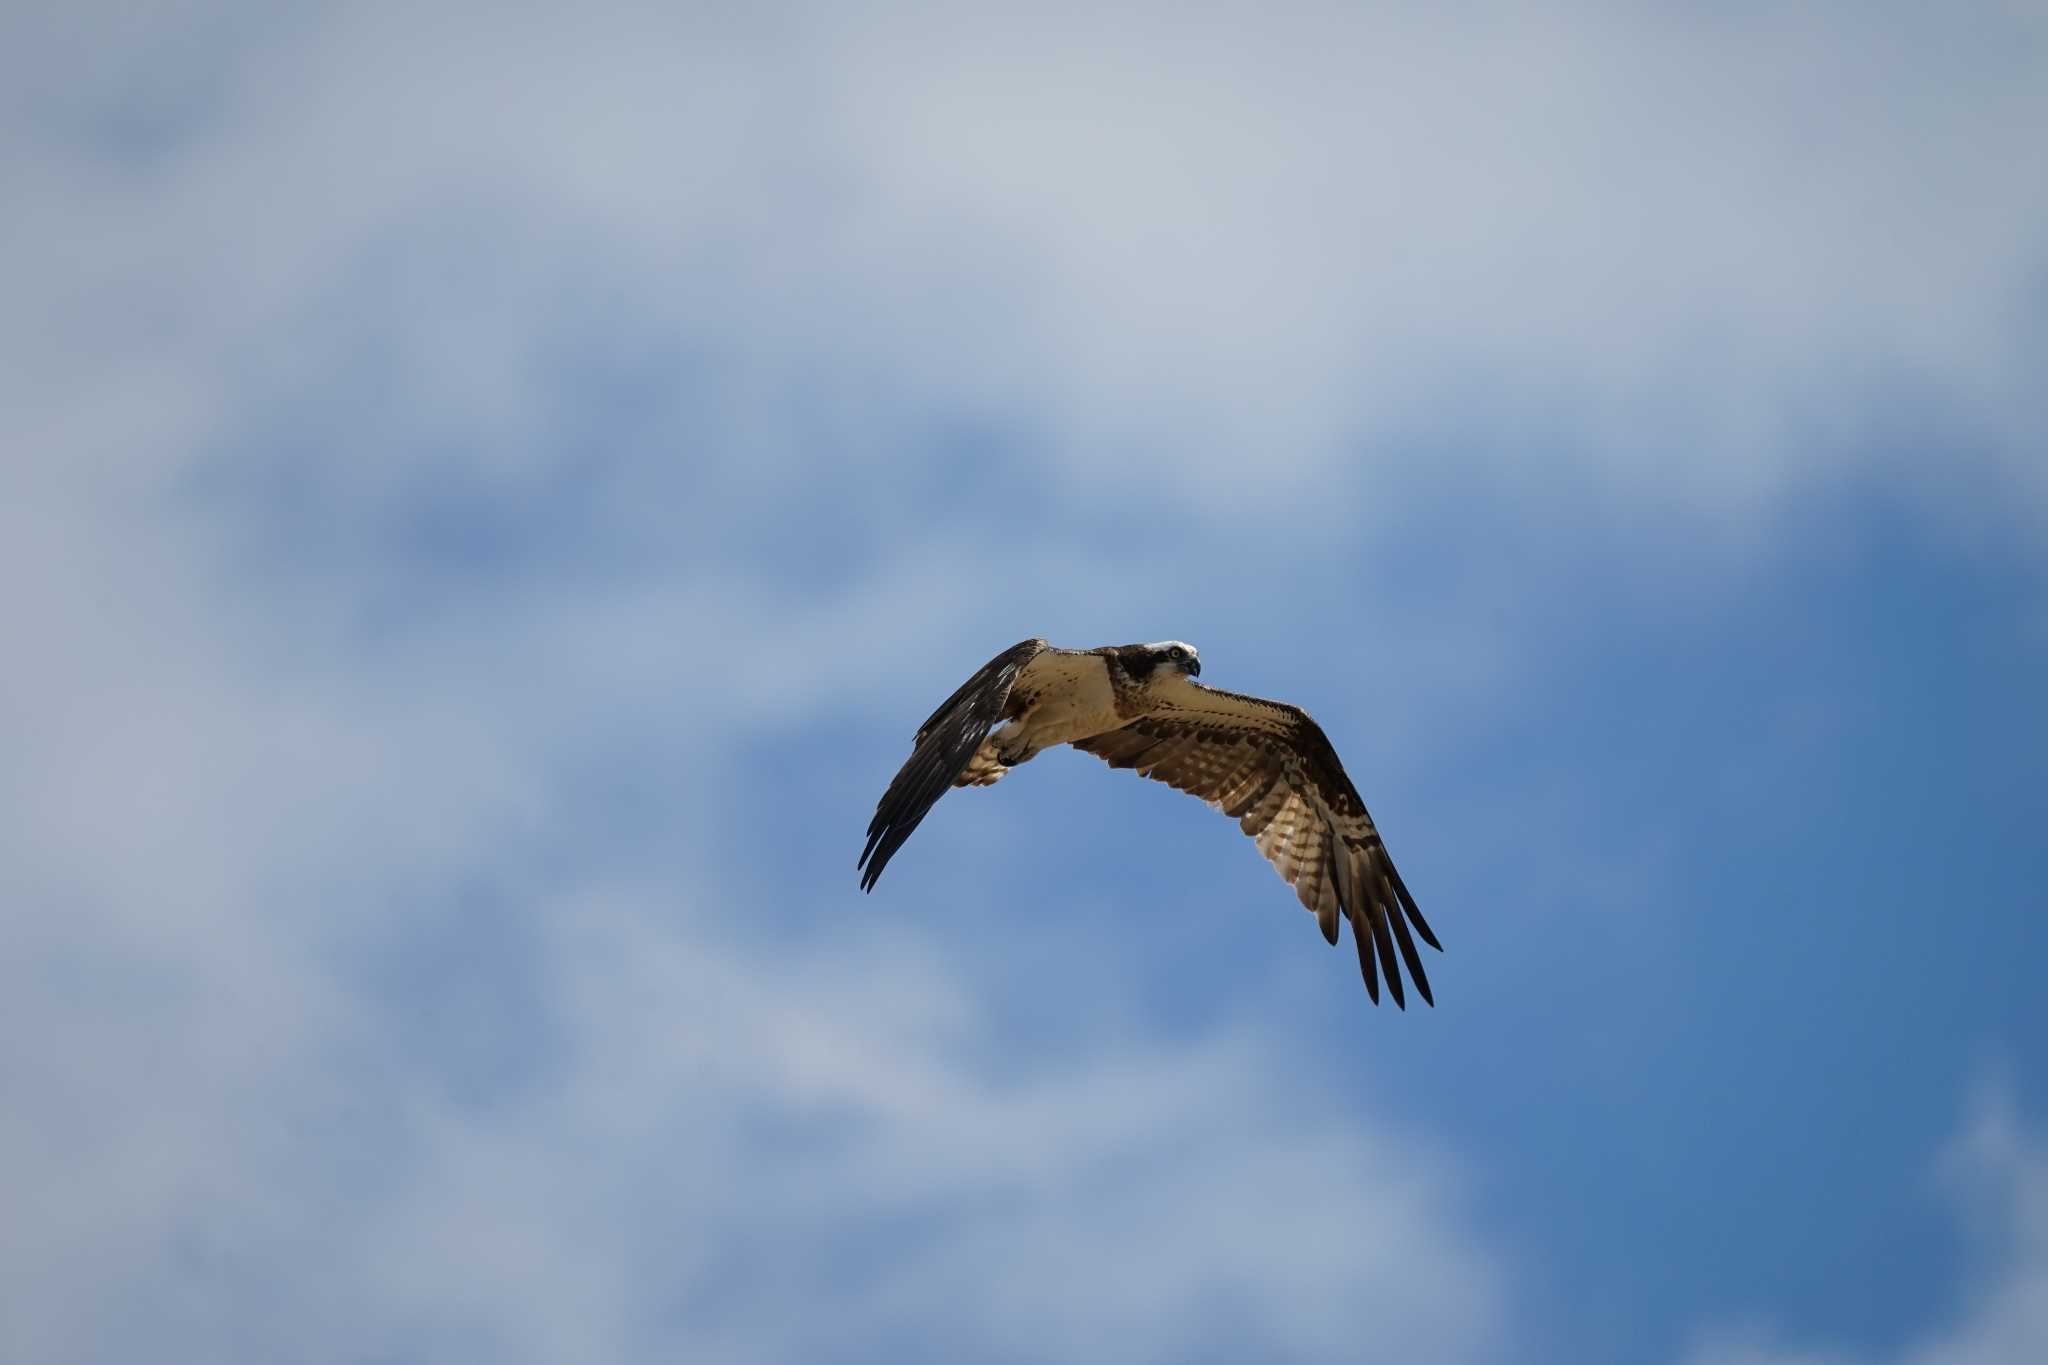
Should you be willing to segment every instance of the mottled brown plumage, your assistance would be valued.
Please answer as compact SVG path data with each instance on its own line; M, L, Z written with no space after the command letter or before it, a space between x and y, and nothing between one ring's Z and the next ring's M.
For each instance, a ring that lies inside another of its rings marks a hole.
M990 662L936 711L919 731L913 753L879 804L861 860L865 890L948 785L988 785L1050 744L1063 743L1196 796L1234 819L1315 916L1328 943L1338 942L1340 921L1350 922L1367 991L1377 1003L1382 969L1394 1002L1405 1009L1401 963L1424 1001L1434 1001L1414 937L1442 948L1395 868L1363 802L1322 729L1304 710L1288 704L1202 686L1191 678L1201 670L1195 650L1178 642L1066 652L1036 640L1021 643Z

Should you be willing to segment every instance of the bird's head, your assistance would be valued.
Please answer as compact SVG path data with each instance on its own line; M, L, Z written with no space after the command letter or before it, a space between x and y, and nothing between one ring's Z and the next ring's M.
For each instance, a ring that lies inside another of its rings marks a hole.
M1193 646L1181 641L1164 641L1155 643L1127 646L1122 651L1127 672L1145 682L1178 675L1199 676L1201 669L1198 651Z

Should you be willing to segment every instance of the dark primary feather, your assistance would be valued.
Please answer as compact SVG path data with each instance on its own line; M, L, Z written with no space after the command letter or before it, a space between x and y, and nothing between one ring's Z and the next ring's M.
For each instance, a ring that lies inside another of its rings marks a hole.
M856 867L865 869L860 886L870 891L890 859L966 766L1002 716L1017 676L1029 661L1048 647L1044 639L1025 640L996 656L950 696L918 730L913 752L882 796L869 828L866 845Z
M1413 934L1437 949L1441 947L1392 863L1364 805L1322 729L1299 707L1205 687L1215 710L1191 709L1144 717L1120 729L1074 743L1074 747L1194 795L1235 819L1298 894L1331 944L1337 942L1339 917L1350 922L1368 995L1377 1003L1381 968L1395 1004L1405 1009L1401 962L1424 1002L1434 1002ZM1317 799L1331 814L1323 818Z

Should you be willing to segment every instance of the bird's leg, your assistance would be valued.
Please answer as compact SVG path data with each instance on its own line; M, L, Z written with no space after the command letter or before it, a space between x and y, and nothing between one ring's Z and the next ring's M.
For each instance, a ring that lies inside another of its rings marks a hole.
M989 738L998 758L1005 766L1016 766L1035 756L1039 746L1030 743L1023 726L1018 721L1010 721L1000 728Z

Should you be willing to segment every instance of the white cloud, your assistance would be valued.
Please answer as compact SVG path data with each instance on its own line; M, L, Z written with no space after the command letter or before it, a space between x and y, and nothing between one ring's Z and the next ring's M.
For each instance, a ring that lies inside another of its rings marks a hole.
M712 896L661 885L551 890L512 871L517 807L477 791L469 825L410 848L394 832L441 821L453 750L388 715L402 772L366 775L311 753L242 781L274 731L211 727L203 758L158 753L156 776L181 794L173 832L104 850L102 877L77 841L121 827L58 807L7 852L44 914L19 923L4 980L14 1022L0 1048L11 1101L0 1152L13 1198L4 1272L6 1353L37 1359L419 1357L808 1359L886 1355L913 1345L1002 1358L1178 1359L1205 1341L1242 1339L1306 1358L1348 1357L1360 1339L1451 1360L1483 1358L1502 1330L1505 1272L1466 1227L1455 1166L1421 1142L1318 1094L1313 1069L1278 1064L1293 1043L1251 1024L1169 1042L1119 1028L1091 1032L1086 1052L1005 1058L982 981L913 940L859 939L774 952L738 946ZM478 924L444 924L449 885L479 874L513 884ZM224 689L175 703L176 718L248 700ZM375 862L338 891L312 875L354 858ZM337 728L324 700L301 697L303 729ZM312 806L316 829L274 816Z
M9 144L31 249L10 259L10 292L46 323L9 348L10 407L47 439L55 401L82 442L108 417L77 388L123 372L121 412L143 403L176 425L210 416L193 397L250 378L291 392L348 360L336 345L385 350L416 382L411 420L453 424L495 473L530 459L564 355L545 341L594 314L713 367L728 422L696 456L786 486L811 466L822 415L836 459L899 470L904 416L983 412L1034 424L1064 497L1183 496L1204 509L1356 507L1376 499L1302 497L1336 484L1389 498L1432 473L1415 440L1448 430L1490 440L1530 483L1735 510L1862 469L1926 476L1923 457L1888 445L1912 416L2038 496L2040 280L2048 262L2048 182L2032 170L2030 130L2048 120L2039 17L2012 7L1829 16L1476 6L1414 12L1314 6L1278 23L1258 7L934 10L898 6L734 11L624 5L602 11L317 9L291 22L220 21L214 60L231 74L195 113L138 76L163 35L142 30L63 90L18 50L32 113ZM122 128L151 125L149 92L178 108L139 169L122 159ZM407 443L351 446L367 477Z

